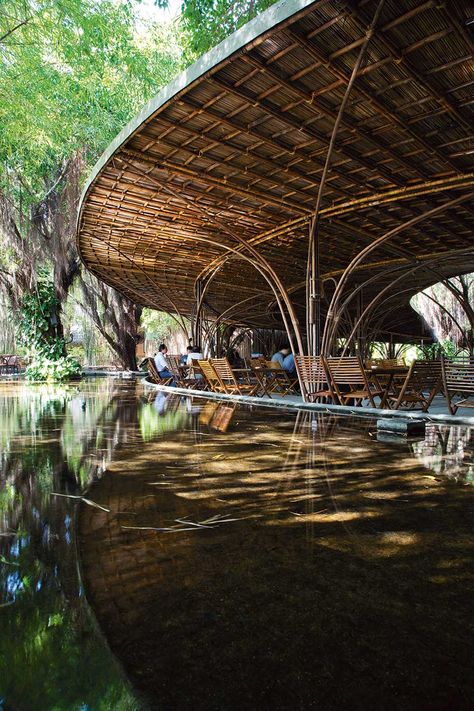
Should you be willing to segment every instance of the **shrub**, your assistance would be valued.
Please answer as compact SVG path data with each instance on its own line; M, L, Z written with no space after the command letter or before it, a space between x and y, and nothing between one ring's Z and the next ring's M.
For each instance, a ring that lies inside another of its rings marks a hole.
M80 375L80 365L76 359L66 354L65 340L58 333L58 314L60 306L51 278L43 273L39 277L35 291L23 297L17 326L19 339L33 360L26 370L26 378L31 381L38 381L59 382L76 378Z
M55 360L52 360L46 357L37 357L26 369L26 378L30 381L36 381L59 382L74 379L80 377L81 367L77 360L69 356L62 356Z

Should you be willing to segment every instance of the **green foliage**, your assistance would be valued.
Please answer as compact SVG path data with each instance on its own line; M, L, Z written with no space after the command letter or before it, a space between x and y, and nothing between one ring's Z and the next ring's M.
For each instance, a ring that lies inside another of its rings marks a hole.
M142 311L141 324L144 329L146 338L162 342L171 336L172 333L176 331L176 322L173 317L166 313L146 308Z
M458 350L455 344L449 340L445 340L441 342L436 342L432 344L417 348L418 352L417 357L420 358L425 358L431 360L436 360L442 355L447 358L452 359L456 357Z
M46 357L53 360L64 355L65 344L63 339L59 338L54 331L54 325L57 315L59 304L52 281L47 276L38 280L35 292L25 295L22 300L18 324L18 334L20 342L24 345L28 353L34 357Z
M176 24L151 25L146 31L138 32L135 12L136 0L58 0L52 3L47 0L3 0L0 16L0 47L0 164L3 168L2 180L4 189L16 191L16 200L31 203L37 202L56 179L59 166L79 149L87 146L90 165L125 124L162 85L170 81L181 67L180 31ZM21 176L21 181L16 181L14 176Z
M31 363L26 370L26 377L32 381L60 381L69 380L76 377L80 374L80 366L76 359L66 355L64 339L57 332L55 328L59 304L52 281L44 276L38 280L36 291L25 296L22 301L18 325L19 338L33 359Z
M39 357L26 367L26 376L28 380L33 381L59 382L74 379L80 376L81 367L77 360L71 356L67 355L54 360L49 359L45 357Z
M188 34L188 45L185 49L185 55L188 60L200 55L217 44L258 14L273 4L277 0L183 0L182 13L183 28Z

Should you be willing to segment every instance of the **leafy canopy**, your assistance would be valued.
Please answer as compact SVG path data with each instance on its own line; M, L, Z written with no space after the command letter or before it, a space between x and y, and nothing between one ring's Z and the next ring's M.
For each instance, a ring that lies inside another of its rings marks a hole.
M170 81L181 68L182 62L180 31L176 23L150 25L146 32L139 32L135 14L136 0L3 0L0 21L0 170L3 189L12 192L12 180L20 175L24 201L37 202L56 178L59 166L80 148L87 147L89 163L93 163L124 125L162 85Z
M183 28L188 34L188 45L187 58L191 59L193 55L198 56L217 44L258 14L273 4L277 0L183 0L182 9L182 18Z

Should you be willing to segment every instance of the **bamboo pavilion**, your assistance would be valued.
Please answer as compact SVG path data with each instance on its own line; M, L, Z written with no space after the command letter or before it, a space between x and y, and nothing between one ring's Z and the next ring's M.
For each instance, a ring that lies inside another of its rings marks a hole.
M80 257L94 274L138 303L192 319L197 339L203 323L230 322L257 328L286 328L296 352L329 352L336 336L361 334L374 340L392 332L408 338L420 328L409 301L416 292L447 277L474 271L473 92L474 5L468 0L281 0L208 52L151 100L114 140L95 167L82 195L77 236Z

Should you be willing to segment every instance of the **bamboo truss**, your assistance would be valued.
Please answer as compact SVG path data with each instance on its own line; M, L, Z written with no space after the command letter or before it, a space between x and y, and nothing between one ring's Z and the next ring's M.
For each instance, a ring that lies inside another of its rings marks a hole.
M93 172L82 199L76 240L83 261L95 274L139 303L171 312L184 329L184 317L192 318L195 342L229 320L256 328L287 328L296 352L329 352L344 319L346 333L366 331L367 319L377 317L377 305L386 295L397 314L397 328L413 334L419 328L408 304L412 294L439 279L474 270L473 223L474 161L472 147L472 44L467 27L468 11L463 3L422 0L368 0L358 3L341 0L285 0L265 12L203 58L153 100L110 146Z

